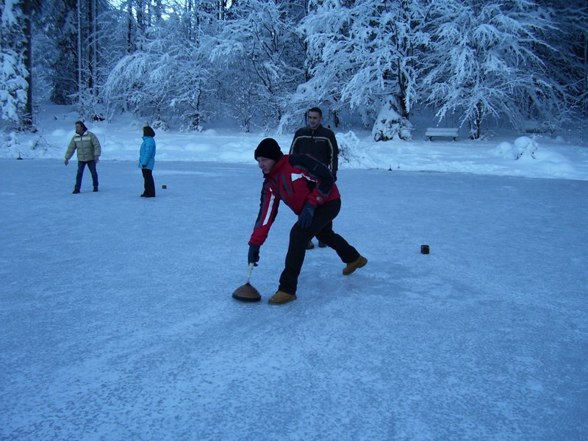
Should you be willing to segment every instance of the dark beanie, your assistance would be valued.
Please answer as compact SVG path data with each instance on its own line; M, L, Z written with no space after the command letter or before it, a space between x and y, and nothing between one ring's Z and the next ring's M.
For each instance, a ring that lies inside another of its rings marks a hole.
M259 144L255 150L254 157L256 159L259 157L263 157L277 161L283 156L283 154L277 141L272 138L264 138Z

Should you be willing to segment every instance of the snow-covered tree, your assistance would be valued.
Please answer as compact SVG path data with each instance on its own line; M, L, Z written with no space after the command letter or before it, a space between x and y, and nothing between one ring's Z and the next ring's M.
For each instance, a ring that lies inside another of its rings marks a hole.
M372 136L375 141L385 141L399 139L406 140L411 139L412 124L408 120L407 118L403 118L397 111L401 107L396 96L389 96L388 99L381 108L372 128Z
M104 79L100 74L104 72L102 68L102 52L98 46L109 45L106 40L98 41L102 25L99 19L102 14L108 10L108 3L104 0L77 0L76 17L76 32L77 42L76 46L77 76L77 102L80 114L90 117L96 116L99 99L99 88Z
M300 26L308 44L310 56L318 60L311 69L312 78L299 88L298 94L307 97L314 96L319 102L328 103L332 107L345 106L362 111L366 123L373 123L380 111L386 107L385 115L400 115L400 125L383 123L386 128L375 129L383 139L393 138L398 135L404 138L409 137L410 130L400 130L409 126L408 120L412 106L418 98L418 74L416 57L418 48L428 42L428 35L422 30L425 8L420 0L395 0L391 1L357 0L346 5L338 2L316 2L318 6L314 12L308 15ZM388 113L390 105L399 107ZM399 131L395 133L388 132L398 126Z
M25 105L27 97L28 84L26 80L28 73L24 66L22 55L11 49L3 49L0 53L0 107L2 119L20 125L21 118Z
M142 38L138 39L137 50L121 58L110 74L104 86L103 95L112 111L122 110L136 113L149 120L151 124L162 126L172 122L196 129L201 128L202 120L206 112L201 108L209 90L207 86L210 82L208 50L204 45L210 33L217 30L218 20L218 2L192 0L169 14L166 20L141 18Z
M526 117L522 104L531 101L534 109L539 113L545 112L547 117L561 110L565 104L562 100L565 95L561 87L550 77L543 61L538 54L538 46L547 51L552 50L542 38L539 31L551 28L553 24L545 10L531 1L524 0L506 1L485 1L480 0L458 1L450 0L446 2L435 2L429 23L433 37L425 58L429 71L423 82L428 89L428 102L438 108L436 115L441 120L449 113L458 113L461 124L469 123L471 138L476 139L481 136L482 124L487 117L505 118L518 127Z
M38 6L36 2L23 0L0 0L0 7L0 109L3 120L13 122L19 129L31 129L33 125L32 96L32 76L31 72L32 60L31 48L32 32L32 15L34 8Z
M78 71L77 52L77 0L65 0L59 1L49 0L44 2L41 16L38 21L38 29L43 31L45 39L39 40L41 44L35 52L36 61L35 66L44 68L39 75L45 77L48 88L49 99L55 104L70 104L74 102L74 97L78 90L77 83Z
M36 37L36 44L34 70L48 90L44 95L48 95L50 100L57 104L78 104L80 114L85 117L91 117L96 113L99 99L99 90L111 65L110 57L120 55L120 50L116 47L121 38L114 31L112 6L105 0L45 0L36 23L36 29L43 32L45 38Z
M285 99L287 92L292 91L303 79L301 54L302 50L301 42L294 32L294 22L288 11L288 2L256 0L239 0L231 9L231 16L224 21L222 31L215 37L210 58L214 65L221 99L239 115L243 127L246 131L253 118L268 121L279 121L285 109L289 104Z
M470 124L473 137L480 137L483 122L489 118L506 119L518 127L527 119L558 124L575 110L588 107L588 7L580 0L553 2L546 0L315 0L117 0L43 0L41 13L30 16L28 8L38 0L0 0L2 81L0 87L2 118L24 125L24 116L31 114L31 83L54 102L64 104L80 103L81 116L91 117L104 102L111 112L130 111L155 124L173 124L192 129L201 129L208 119L234 117L245 131L260 123L269 129L279 120L278 131L289 130L304 123L303 114L317 104L336 127L340 117L359 117L379 140L411 138L410 120L415 104L425 102L435 109L440 120L456 114L460 124ZM28 23L32 23L35 34L32 61Z
M543 0L541 4L550 11L557 26L556 29L548 29L544 36L556 50L544 53L544 57L550 76L560 84L565 86L569 96L569 100L572 104L572 110L588 113L588 4L583 0L570 0L561 3Z

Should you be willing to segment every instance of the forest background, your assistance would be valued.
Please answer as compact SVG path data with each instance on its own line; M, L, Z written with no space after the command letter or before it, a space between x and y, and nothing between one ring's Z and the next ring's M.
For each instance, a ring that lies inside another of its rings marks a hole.
M583 121L588 111L588 6L584 0L549 1L445 0L289 0L119 0L0 0L0 104L2 132L34 130L41 103L75 105L81 119L113 119L125 111L159 129L200 130L220 121L235 124L245 132L258 129L283 133L303 124L306 109L319 104L325 113L325 124L340 128L357 124L370 129L375 140L410 139L414 128L410 117L416 112L430 112L434 124L466 128L472 140L482 138L489 125L546 131Z

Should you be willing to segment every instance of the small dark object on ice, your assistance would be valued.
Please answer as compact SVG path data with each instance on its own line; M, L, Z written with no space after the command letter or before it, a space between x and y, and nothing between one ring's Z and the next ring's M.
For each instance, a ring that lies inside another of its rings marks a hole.
M428 254L430 253L430 249L429 245L421 245L421 254Z
M162 187L162 189L167 189L167 185L165 184L163 184Z
M261 296L255 287L254 287L248 282L243 285L239 287L233 292L232 297L238 300L246 302L256 302L261 300Z

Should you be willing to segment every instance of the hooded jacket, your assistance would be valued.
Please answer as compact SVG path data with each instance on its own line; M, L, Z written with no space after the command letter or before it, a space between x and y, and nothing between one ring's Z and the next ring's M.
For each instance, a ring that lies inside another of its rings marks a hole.
M139 169L144 167L148 169L153 170L154 166L154 162L156 151L156 144L154 138L149 136L143 136L143 141L140 148Z
M267 238L270 229L277 215L279 202L283 201L298 216L307 202L316 207L341 197L330 170L324 164L308 155L285 155L276 162L269 174L265 175L261 193L259 212L249 244L261 246Z

